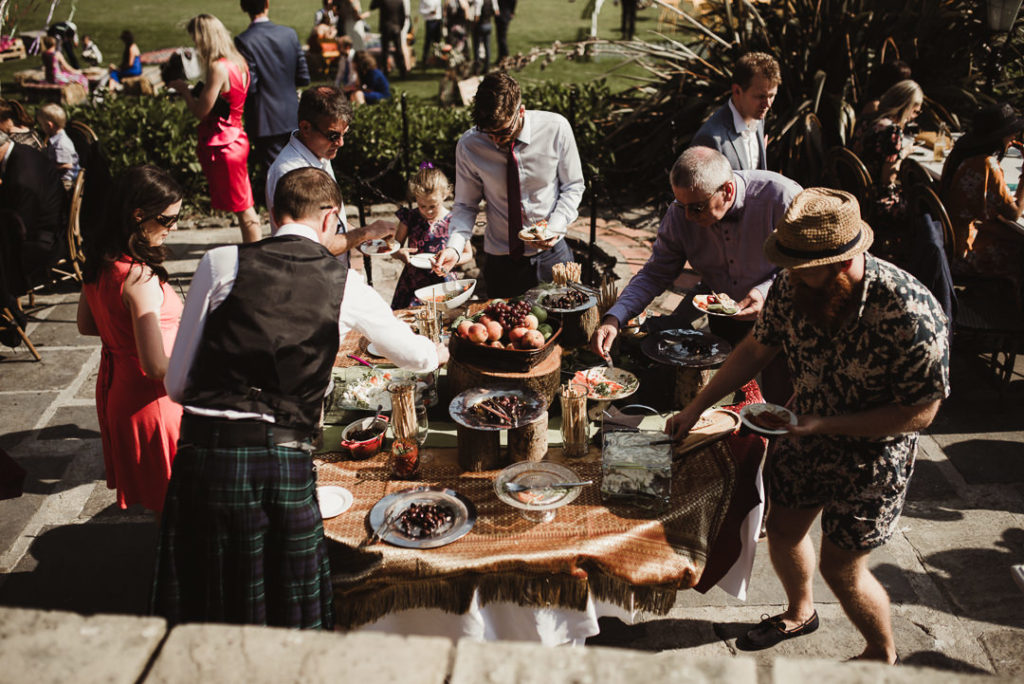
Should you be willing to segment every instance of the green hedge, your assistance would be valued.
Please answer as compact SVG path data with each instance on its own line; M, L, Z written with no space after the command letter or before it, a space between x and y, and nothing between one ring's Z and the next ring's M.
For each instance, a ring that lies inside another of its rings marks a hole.
M385 200L405 201L405 178L416 170L421 162L429 161L445 171L454 182L455 147L461 134L471 126L469 108L448 108L408 103L409 148L407 158L402 155L403 131L400 99L396 97L381 104L356 108L352 125L335 165L347 201L356 201L361 193L366 202ZM167 97L137 97L123 96L96 105L71 108L69 115L94 128L109 156L113 174L133 164L151 163L169 171L183 186L192 203L206 210L209 206L208 188L195 154L197 121L180 100ZM548 84L524 88L524 101L528 108L558 112L573 122L580 153L589 174L598 173L614 164L613 154L602 144L603 124L609 120L613 102L605 82L566 87Z
M69 109L70 117L84 122L93 128L103 145L111 164L111 171L115 174L131 165L146 163L153 164L168 171L182 184L186 194L193 204L205 209L209 208L208 188L196 155L196 132L198 121L186 108L182 100L165 97L139 97L125 96L108 100L96 106L80 106Z

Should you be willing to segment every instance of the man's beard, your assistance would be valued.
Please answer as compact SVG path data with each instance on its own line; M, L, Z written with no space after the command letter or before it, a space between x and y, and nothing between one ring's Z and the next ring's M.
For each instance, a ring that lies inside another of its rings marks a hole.
M820 289L813 288L802 282L793 282L794 288L793 296L795 309L804 315L813 322L833 329L850 311L855 294L855 285L845 270L837 273L835 278L824 287Z

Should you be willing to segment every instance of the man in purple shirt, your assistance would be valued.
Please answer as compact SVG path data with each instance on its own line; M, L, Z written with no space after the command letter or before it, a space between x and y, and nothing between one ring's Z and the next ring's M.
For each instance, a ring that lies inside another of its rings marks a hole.
M721 152L707 147L691 147L683 152L672 169L670 179L675 198L660 225L650 259L629 283L591 338L592 350L606 357L621 325L639 314L678 277L687 262L702 275L701 291L726 294L738 303L740 310L734 317L710 317L711 331L735 344L746 335L763 306L765 297L778 269L764 255L762 245L801 188L797 183L777 173L765 171L733 171L728 160ZM690 302L684 301L687 311L692 308Z

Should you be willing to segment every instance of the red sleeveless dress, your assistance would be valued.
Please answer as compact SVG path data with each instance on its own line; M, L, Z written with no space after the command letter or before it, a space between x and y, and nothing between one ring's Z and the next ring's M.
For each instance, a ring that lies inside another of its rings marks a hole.
M232 62L226 59L221 59L229 74L229 91L219 95L218 100L228 101L229 117L221 117L212 110L199 122L198 133L197 155L210 188L211 205L213 209L240 212L253 206L253 197L248 171L249 140L242 126L242 115L248 87L245 74Z
M130 313L122 299L123 286L130 269L130 260L123 255L119 260L102 270L96 282L84 284L83 289L102 341L102 354L96 390L96 400L108 488L117 489L117 501L121 508L138 503L153 511L162 511L180 428L182 407L167 397L163 382L149 379L142 373ZM170 355L183 307L181 299L167 283L162 283L163 301L160 312L160 324L165 352Z

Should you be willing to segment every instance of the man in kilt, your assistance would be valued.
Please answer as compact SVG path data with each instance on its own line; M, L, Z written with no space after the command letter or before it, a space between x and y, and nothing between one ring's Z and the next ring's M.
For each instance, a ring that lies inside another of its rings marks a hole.
M348 269L323 246L335 232L341 200L338 185L320 168L300 168L286 174L277 186L273 203L279 228L275 236L253 244L219 247L205 254L193 278L165 381L169 396L185 406L179 443L163 515L154 592L154 611L172 622L206 621L329 629L333 626L332 590L324 535L316 494L311 443L341 338L350 330L358 330L400 366L426 372L447 361L447 351L396 320L387 304L361 278L348 278Z

